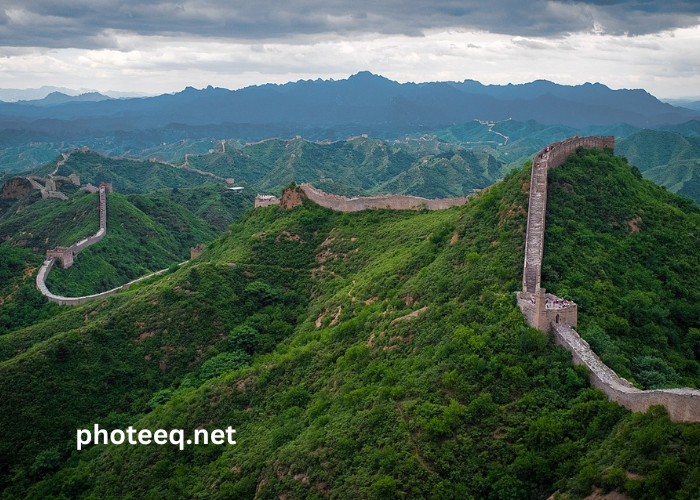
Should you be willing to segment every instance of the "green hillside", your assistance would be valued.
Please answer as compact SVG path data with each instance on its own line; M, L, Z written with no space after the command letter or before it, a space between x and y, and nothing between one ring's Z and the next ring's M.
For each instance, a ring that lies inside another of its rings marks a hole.
M86 136L81 140L56 142L49 140L44 142L29 138L23 138L21 133L16 131L5 131L0 141L0 173L19 173L35 169L40 166L53 161L61 153L86 146L90 149L108 157L122 157L129 160L146 161L153 159L166 163L181 160L187 154L204 154L221 147L221 141L209 139L177 139L177 132L165 142L154 134L116 133L102 137ZM226 141L226 148L240 147L240 142L234 138Z
M543 274L543 285L557 295L572 298L579 306L579 330L599 355L622 376L646 388L689 386L700 388L700 272L700 254L697 237L700 232L700 209L687 199L678 197L641 178L637 168L630 169L625 158L607 158L602 154L588 153L570 158L565 168L550 171Z
M191 246L212 240L253 205L252 191L238 195L215 185L206 187L166 191L126 197L115 192L107 197L108 234L101 242L81 252L69 270L56 266L46 281L53 293L76 296L100 292L123 284L131 280L189 258ZM58 310L35 290L34 277L44 258L46 250L59 245L68 246L98 231L98 195L79 192L68 200L40 199L34 192L20 200L2 200L0 216L0 284L0 335L21 326L28 326Z
M328 192L349 195L384 193L390 192L416 195L429 198L463 196L493 183L500 175L500 168L493 168L494 159L482 153L476 153L433 140L390 141L360 137L351 140L328 143L318 143L300 139L289 140L273 139L247 145L241 149L188 158L190 166L224 177L231 177L256 186L265 191L277 191L290 182L311 182ZM437 172L442 176L434 181L425 180Z
M547 125L541 124L533 120L522 121L506 120L491 123L481 122L476 120L468 123L455 125L438 131L432 135L437 138L451 144L475 149L491 156L502 164L501 173L502 175L530 160L535 153L553 142L559 141L577 134L582 136L593 135L613 135L619 140L633 134L640 129L625 123L603 126L592 126L581 130L566 126L554 124Z
M691 120L682 124L674 125L669 125L660 127L660 130L664 130L678 133L682 135L689 136L700 136L700 120Z
M224 184L208 184L197 188L168 189L142 194L133 194L128 196L128 200L152 219L161 223L172 230L183 233L188 231L186 216L176 217L177 212L183 210L187 211L208 223L212 229L220 232L227 228L229 224L238 221L245 211L254 207L255 189L244 184L245 190L241 193L235 193L226 189Z
M700 203L700 136L685 136L672 131L641 130L623 141L619 141L616 147L617 153L628 158L631 164L637 166L645 177L675 193L681 194L689 197Z
M113 158L108 158L93 151L73 150L63 165L58 169L57 174L67 176L74 173L79 175L82 184L90 183L96 186L103 182L112 182L114 190L121 193L143 193L165 188L175 188L199 186L203 184L221 182L211 177L182 169L175 168L164 163ZM31 172L40 175L45 175L54 171L57 165L55 161Z
M194 216L186 209L172 203L160 207L160 213L168 213L168 218L150 216L131 204L123 195L112 193L107 196L107 234L103 240L80 253L71 267L66 270L56 266L47 279L47 286L54 293L69 296L79 296L105 291L152 272L189 258L191 246L211 240L217 235L206 222ZM97 194L88 196L97 207Z
M462 207L432 212L367 211L355 213L334 213L308 201L291 211L273 207L253 211L218 239L198 259L162 277L108 299L64 309L54 318L0 337L0 428L13 430L0 440L0 473L5 498L447 498L548 498L555 490L580 499L597 487L641 499L696 497L700 491L700 424L672 424L662 408L635 416L588 387L585 370L572 366L570 354L524 322L512 293L520 287L529 177L529 169L515 172ZM697 227L698 209L640 178L622 160L596 152L583 154L553 172L546 266L548 286L578 299L589 339L591 332L628 354L616 314L651 314L653 342L640 356L660 359L684 380L693 380L699 363L692 342L700 254L697 245L689 246ZM104 428L195 429L237 428L236 446L134 446L100 445L76 452L75 430L97 424ZM664 253L660 260L603 255L599 247ZM656 292L656 274L662 273L673 293L640 299L640 291ZM613 283L629 311L614 302L595 298ZM596 280L579 275L577 261L595 264ZM639 233L627 233L628 217L641 214ZM662 300L667 316L647 304ZM607 319L592 330L593 316ZM673 231L684 230L688 236L669 238ZM551 256L561 248L563 264ZM677 342L689 345L680 357ZM633 323L628 337L638 334Z

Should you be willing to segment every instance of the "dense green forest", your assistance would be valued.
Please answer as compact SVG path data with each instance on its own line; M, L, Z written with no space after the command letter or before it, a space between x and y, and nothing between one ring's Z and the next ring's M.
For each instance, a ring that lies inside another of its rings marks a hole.
M502 164L487 153L472 151L464 147L431 139L392 141L362 137L349 140L319 143L298 138L290 140L271 139L247 145L239 149L228 149L224 152L189 158L189 165L225 177L231 177L255 185L262 190L277 191L290 182L311 182L328 192L349 195L385 193L402 193L434 198L463 196L493 183L501 176Z
M512 293L520 287L530 171L526 168L512 173L462 207L432 212L369 211L337 214L307 201L292 210L270 207L251 211L213 242L199 258L167 274L112 297L62 310L50 318L0 336L0 428L13 430L0 441L0 473L3 498L436 498L543 499L557 492L582 499L595 488L618 491L636 499L695 498L700 490L700 424L672 424L662 407L634 415L589 387L585 370L571 364L571 355L540 332L526 326ZM697 384L697 297L700 254L696 244L698 209L690 202L642 180L639 171L607 153L582 151L552 173L545 265L547 287L579 302L583 333L595 348L607 348L640 385ZM237 446L98 446L77 452L74 430L96 424L106 428L237 428Z

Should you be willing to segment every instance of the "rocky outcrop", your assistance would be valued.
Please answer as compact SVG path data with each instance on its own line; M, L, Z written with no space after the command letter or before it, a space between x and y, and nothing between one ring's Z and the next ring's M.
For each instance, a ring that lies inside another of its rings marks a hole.
M280 208L289 209L302 205L303 199L305 196L302 190L296 186L292 188L288 188L283 191L280 201Z
M27 179L19 177L14 177L5 182L0 190L0 199L6 199L19 200L31 192L34 188L31 182Z

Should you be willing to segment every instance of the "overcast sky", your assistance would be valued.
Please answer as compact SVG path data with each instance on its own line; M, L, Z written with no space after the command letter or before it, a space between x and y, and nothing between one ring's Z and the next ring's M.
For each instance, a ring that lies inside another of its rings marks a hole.
M312 78L343 78L365 69L401 82L475 79L485 83L521 83L545 78L565 85L599 81L613 88L644 88L659 97L700 96L700 0L299 0L0 0L0 88L27 88L48 85L102 90L134 91L154 94L210 85L234 89L253 84L276 83Z

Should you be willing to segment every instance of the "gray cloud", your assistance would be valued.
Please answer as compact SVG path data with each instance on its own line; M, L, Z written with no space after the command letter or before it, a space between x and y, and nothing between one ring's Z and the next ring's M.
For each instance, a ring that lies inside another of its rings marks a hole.
M570 33L595 30L602 33L638 35L700 24L700 3L696 0L667 0L663 2L648 0L492 0L488 3L481 0L353 0L298 0L291 2L284 0L114 0L64 0L57 2L42 0L4 0L0 12L0 46L67 48L119 48L114 34L122 32L149 35L211 37L250 41L330 34L348 36L372 33L420 36L427 30L446 28L472 29L524 37L556 37Z

